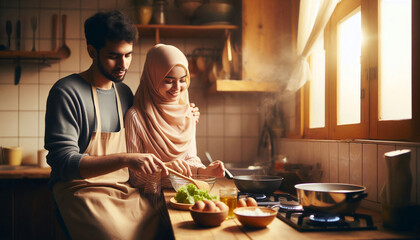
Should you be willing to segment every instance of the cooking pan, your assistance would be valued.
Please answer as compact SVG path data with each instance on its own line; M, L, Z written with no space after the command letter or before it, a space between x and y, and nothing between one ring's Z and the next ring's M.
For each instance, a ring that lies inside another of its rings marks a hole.
M272 193L279 188L283 179L284 178L279 176L259 175L243 175L239 176L234 176L233 179L236 186L241 192L252 193Z
M340 214L345 214L354 213L357 208L360 204L361 200L367 196L367 193L363 193L366 189L365 187L351 184L327 183L307 183L303 184L294 185L297 191L298 202L302 205L304 209L308 209L321 212Z

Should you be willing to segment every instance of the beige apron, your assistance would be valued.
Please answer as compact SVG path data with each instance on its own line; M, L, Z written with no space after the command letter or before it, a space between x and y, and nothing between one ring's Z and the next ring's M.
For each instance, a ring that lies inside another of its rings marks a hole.
M73 239L152 239L155 234L158 222L158 216L155 210L145 198L140 195L138 189L131 187L128 183L129 175L128 168L124 168L101 176L79 180L74 180L66 182L59 182L55 184L53 190L54 196L67 229ZM85 152L92 156L101 156L116 153L126 153L126 145L124 124L119 96L114 83L113 84L117 98L120 127L120 132L101 133L101 122L96 88L92 85L92 90L96 117L97 131L93 133L89 144Z

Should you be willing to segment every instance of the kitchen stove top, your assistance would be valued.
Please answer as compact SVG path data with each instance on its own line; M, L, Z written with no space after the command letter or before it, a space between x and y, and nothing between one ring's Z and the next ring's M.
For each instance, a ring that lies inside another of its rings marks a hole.
M271 194L260 194L244 193L238 192L238 199L248 197L252 197L257 200L258 206L275 207L279 208L277 216L279 219L301 232L318 231L341 231L364 230L373 230L377 229L373 222L372 217L368 215L354 213L352 214L345 214L337 215L317 212L309 210L304 210L295 197L294 197L289 194L279 194L275 193Z

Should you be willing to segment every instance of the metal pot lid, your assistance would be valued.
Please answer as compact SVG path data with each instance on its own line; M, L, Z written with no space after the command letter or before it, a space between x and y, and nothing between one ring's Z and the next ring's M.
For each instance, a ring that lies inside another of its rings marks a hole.
M351 184L331 183L305 183L303 184L299 184L295 185L295 188L301 190L309 191L324 192L349 193L353 193L362 192L366 190L367 189L363 186L355 185Z

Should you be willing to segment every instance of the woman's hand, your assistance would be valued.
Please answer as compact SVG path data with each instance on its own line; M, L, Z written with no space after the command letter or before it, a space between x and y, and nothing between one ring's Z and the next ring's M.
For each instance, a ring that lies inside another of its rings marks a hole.
M192 108L192 113L196 120L196 123L200 122L199 121L200 114L199 109L194 103L190 103L190 107Z
M206 168L200 168L199 170L199 174L202 175L208 175L216 177L223 177L225 173L225 170L223 162L219 160L216 160L208 165Z
M145 174L151 174L162 171L162 175L166 175L165 176L169 174L164 162L163 162L159 159L153 154L147 153L131 153L128 161L128 165L131 170L139 172Z
M170 168L176 171L177 172L182 174L188 177L191 177L192 175L191 169L188 163L185 161L178 159L176 159L169 162L164 163L166 167Z

